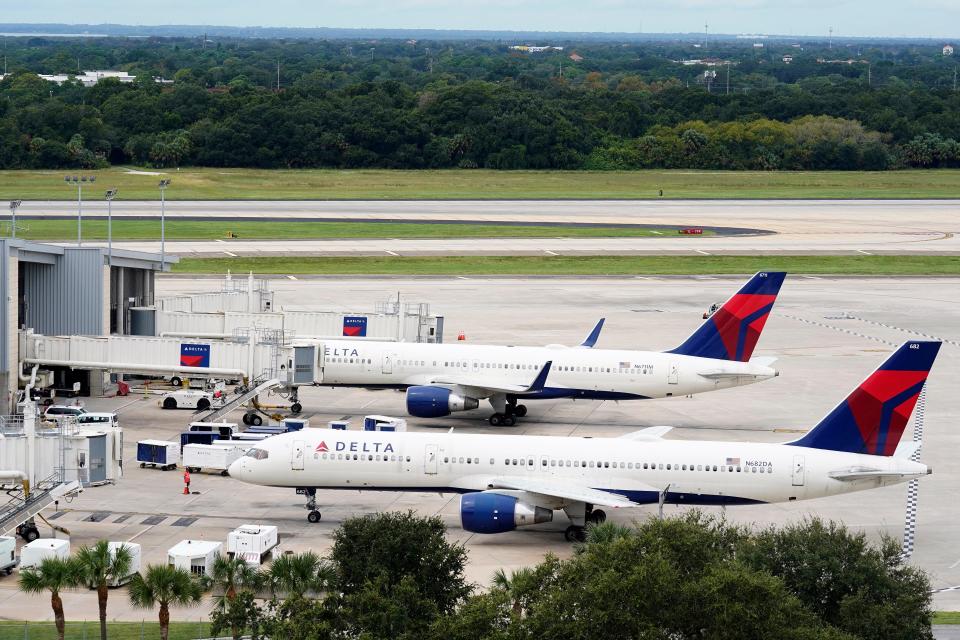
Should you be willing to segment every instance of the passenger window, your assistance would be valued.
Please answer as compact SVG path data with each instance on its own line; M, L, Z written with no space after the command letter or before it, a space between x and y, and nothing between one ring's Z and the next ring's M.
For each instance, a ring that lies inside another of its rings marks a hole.
M671 464L667 464L666 467L667 470L671 470Z
M591 468L595 467L594 466L594 461L590 461L589 466Z
M556 465L556 461L554 460L550 460L550 465L551 467L555 467ZM545 459L543 462L543 466L547 466L547 462Z
M494 458L490 458L490 461L489 464L494 466L495 462Z
M580 466L580 462L578 461L574 461L573 466L577 468L581 467Z
M444 461L445 464L449 463L449 459L450 458L446 457L445 456Z
M628 464L628 469L633 469L633 463L631 462L629 463Z

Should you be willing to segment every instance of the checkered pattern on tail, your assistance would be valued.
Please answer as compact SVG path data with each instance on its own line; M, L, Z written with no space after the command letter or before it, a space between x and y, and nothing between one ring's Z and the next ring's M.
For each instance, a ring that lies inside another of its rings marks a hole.
M908 483L908 487L904 529L901 556L905 560L909 559L912 555L914 548L916 528L919 479L913 479ZM923 438L923 425L926 388L925 384L917 400L914 415L913 441L921 445L911 456L911 461L918 462Z

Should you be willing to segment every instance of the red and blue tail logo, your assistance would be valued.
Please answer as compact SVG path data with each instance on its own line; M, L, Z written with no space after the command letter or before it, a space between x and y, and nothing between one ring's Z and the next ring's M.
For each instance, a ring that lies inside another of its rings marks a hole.
M801 439L789 444L797 446L884 456L891 456L896 450L940 347L941 342L910 342L904 344L825 418Z
M749 361L786 276L786 272L760 272L749 281L680 346L669 353L744 362Z

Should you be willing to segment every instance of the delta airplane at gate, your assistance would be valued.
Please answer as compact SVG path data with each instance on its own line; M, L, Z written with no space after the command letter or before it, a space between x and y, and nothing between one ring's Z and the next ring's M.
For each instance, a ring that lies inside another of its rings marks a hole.
M630 400L681 396L756 383L776 376L771 357L750 359L786 275L782 272L764 272L756 274L679 347L665 352L595 349L603 319L579 347L569 348L558 344L544 347L517 347L482 345L401 343L352 340L323 341L322 386L405 389L408 414L424 418L443 417L453 412L477 409L481 400L488 400L494 411L489 420L492 425L512 425L528 411L521 401L560 398L604 400Z
M941 342L906 342L815 427L798 440L782 444L665 440L669 427L652 427L617 438L593 438L393 432L355 432L315 428L279 435L258 443L228 469L232 478L259 485L294 488L307 495L308 521L319 522L315 491L328 489L460 493L461 526L472 533L497 533L552 520L557 509L565 512L571 523L565 532L568 540L582 540L586 523L605 520L601 507L618 508L654 503L729 505L803 500L863 490L904 482L931 473L926 465L910 460L918 445L900 440L938 352Z

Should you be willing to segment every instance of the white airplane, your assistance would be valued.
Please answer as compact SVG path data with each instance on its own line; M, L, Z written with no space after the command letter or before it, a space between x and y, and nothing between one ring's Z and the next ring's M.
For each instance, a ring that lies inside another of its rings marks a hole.
M408 414L419 417L434 418L477 408L480 401L487 398L494 410L489 424L511 426L528 411L518 400L565 398L605 400L628 400L680 396L751 384L777 376L777 371L770 367L774 358L750 359L786 275L782 272L758 273L678 347L666 352L593 349L604 323L602 319L578 349L553 344L545 347L519 347L482 345L405 343L346 340L324 341L322 386L405 389ZM541 375L546 361L553 361L549 379Z
M602 522L606 516L598 507L631 507L644 504L730 505L804 500L901 483L928 474L932 470L911 458L919 445L899 442L940 346L941 342L910 342L903 345L814 428L798 440L782 444L667 440L662 437L671 427L651 427L617 438L590 438L364 431L358 432L312 428L276 436L258 443L229 467L230 476L252 484L293 488L307 495L308 521L319 522L321 515L316 509L316 490L363 490L459 493L462 528L476 533L495 533L553 520L555 510L563 510L572 522L565 532L568 540L582 540L586 522Z

